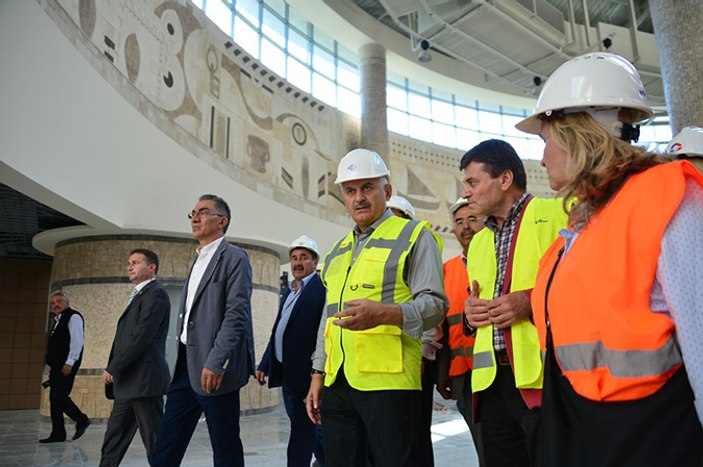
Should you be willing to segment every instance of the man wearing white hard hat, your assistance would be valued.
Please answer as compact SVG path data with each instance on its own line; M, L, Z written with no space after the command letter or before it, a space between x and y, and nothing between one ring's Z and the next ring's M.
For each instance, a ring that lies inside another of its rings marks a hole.
M534 114L516 125L520 130L539 135L545 143L543 162L551 188L574 202L569 212L569 224L542 257L531 297L533 316L544 361L544 381L541 411L533 436L533 465L548 466L703 466L703 339L701 268L703 261L703 244L698 240L703 229L703 176L687 161L669 162L629 142L636 140L638 122L648 120L654 113L645 100L645 88L635 67L623 57L608 53L591 53L572 59L560 66L545 83Z
M392 195L388 202L388 206L395 215L411 220L415 219L415 210L411 203L405 198L401 196L397 195Z
M324 309L326 292L317 273L319 250L316 242L304 234L292 242L289 248L290 267L294 279L283 296L267 347L256 372L256 378L260 385L265 385L267 376L269 388L281 387L285 408L291 423L291 428L287 451L287 467L309 467L313 453L320 467L325 465L321 428L308 418L304 401L310 385L311 375L311 357L315 349L318 326Z
M690 126L684 128L681 132L674 137L667 146L666 154L672 156L677 156L677 159L682 159L687 160L693 164L699 172L703 173L703 128Z
M336 467L366 465L366 446L376 466L414 466L421 463L413 453L421 390L421 334L440 322L448 305L442 284L441 255L428 223L408 220L393 215L386 205L392 194L388 169L378 153L364 149L355 149L342 158L338 168L336 184L341 186L343 201L356 225L350 233L336 243L326 257L321 275L328 292L326 310L320 322L317 348L313 358L313 373L307 404L309 418L323 426L326 461Z

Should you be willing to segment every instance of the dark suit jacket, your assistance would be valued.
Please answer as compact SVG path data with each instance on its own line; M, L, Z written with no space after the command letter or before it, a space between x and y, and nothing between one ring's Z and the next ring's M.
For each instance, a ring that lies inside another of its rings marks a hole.
M284 386L286 390L302 398L306 396L310 385L312 364L311 357L315 349L318 328L325 303L326 291L319 277L315 274L304 287L292 311L283 336L283 364L276 359L274 348L275 330L281 318L282 307L291 291L287 291L283 298L272 330L270 339L258 369L268 375L270 388Z
M170 302L166 291L158 281L152 281L142 288L127 307L119 319L106 371L112 375L114 380L112 389L116 398L121 399L161 396L166 392L170 377L165 355L165 344L168 331L170 312Z
M243 250L223 240L219 245L205 271L195 294L189 317L186 348L188 372L191 386L196 393L205 396L225 394L239 389L247 383L250 376L254 374L254 349L251 310L252 274L249 259ZM203 368L207 368L223 376L221 388L208 394L202 390L201 377ZM189 278L184 285L177 327L179 337L184 326L185 304L188 287Z

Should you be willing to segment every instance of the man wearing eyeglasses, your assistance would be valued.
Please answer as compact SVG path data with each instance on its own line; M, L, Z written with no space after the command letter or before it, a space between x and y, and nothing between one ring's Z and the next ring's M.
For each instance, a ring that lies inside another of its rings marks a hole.
M152 466L179 466L199 419L204 411L212 446L214 466L244 466L242 445L239 434L239 390L254 373L254 353L251 311L250 307L252 286L250 262L244 251L230 244L224 239L231 217L229 206L222 198L214 195L202 195L189 217L193 236L198 240L197 256L183 289L177 325L178 353L176 367L168 393L165 412L159 431L155 450L150 460Z

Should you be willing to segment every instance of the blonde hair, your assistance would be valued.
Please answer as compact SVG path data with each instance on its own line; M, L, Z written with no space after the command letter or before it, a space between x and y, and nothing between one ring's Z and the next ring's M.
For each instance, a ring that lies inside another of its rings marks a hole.
M614 137L588 114L582 112L564 115L548 122L548 130L555 144L569 154L566 171L570 181L560 191L560 196L564 196L566 206L568 201L575 198L577 202L570 208L570 223L577 226L583 225L606 205L631 176L663 162L662 158L641 148Z

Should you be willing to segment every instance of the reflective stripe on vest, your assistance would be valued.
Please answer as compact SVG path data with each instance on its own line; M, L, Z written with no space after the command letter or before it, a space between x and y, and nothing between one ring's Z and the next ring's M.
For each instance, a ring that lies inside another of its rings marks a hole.
M445 262L443 266L444 274L444 289L449 302L449 309L445 318L448 325L448 342L450 349L449 377L453 377L465 374L473 368L473 349L475 338L464 335L463 328L464 303L468 297L468 277L462 255L459 255Z
M564 211L562 199L540 199L535 197L526 205L516 240L514 251L510 292L533 289L540 258L567 223L567 215ZM526 389L538 389L542 388L543 370L537 330L529 319L523 319L511 325L512 354L511 358L517 388ZM480 285L479 297L488 300L493 299L497 270L495 243L495 234L489 229L484 229L475 235L469 247L468 255L471 259L467 265L468 275ZM487 389L494 381L497 369L493 345L493 325L487 325L477 330L473 356L472 391L477 392Z
M325 347L327 358L325 365L325 385L330 387L343 364L345 376L351 386L359 390L420 389L420 374L421 348L420 339L413 339L403 333L399 326L383 325L361 331L351 331L332 324L334 314L343 309L343 302L358 299L367 299L389 304L412 301L412 293L403 278L406 260L422 229L429 228L429 223L407 220L394 216L386 219L371 235L364 245L355 262L351 266L354 238L352 232L337 243L326 257L322 278L328 290L327 320L325 330Z
M607 205L591 219L556 267L548 297L550 325L557 361L562 372L578 395L594 401L630 401L648 397L660 390L683 363L675 334L675 322L665 313L653 312L650 307L651 289L655 278L664 234L679 206L686 190L686 177L692 177L703 187L703 177L689 164L675 162L656 166L631 177ZM565 244L561 237L544 256L532 298L534 319L539 331L541 349L546 349L545 290L548 278L555 266L559 249Z

